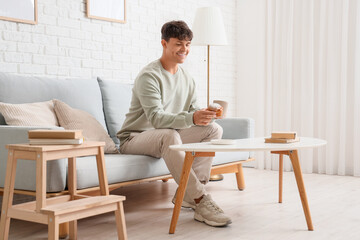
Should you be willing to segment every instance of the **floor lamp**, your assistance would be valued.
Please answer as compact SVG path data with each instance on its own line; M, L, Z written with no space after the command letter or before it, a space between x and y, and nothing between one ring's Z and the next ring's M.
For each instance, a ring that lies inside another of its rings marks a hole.
M209 107L210 101L210 46L227 45L227 41L222 15L220 9L217 7L204 7L197 9L195 18L192 29L193 33L192 45L207 46L207 104ZM219 174L220 175L211 175L210 180L214 181L223 179L223 176Z
M210 105L210 55L210 46L227 45L227 40L223 20L220 9L217 7L205 7L197 9L197 10L192 30L194 37L193 35L192 45L207 46L207 104Z

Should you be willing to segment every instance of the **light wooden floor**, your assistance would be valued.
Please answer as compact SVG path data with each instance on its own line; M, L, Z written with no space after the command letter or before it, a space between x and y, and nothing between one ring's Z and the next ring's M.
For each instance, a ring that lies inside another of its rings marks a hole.
M171 200L177 186L172 180L165 184L159 181L131 186L116 190L113 194L121 194L126 195L125 208L128 236L130 240L195 239L217 240L221 239L262 240L313 240L360 239L360 178L311 174L303 174L315 231L307 231L306 224L293 173L289 172L284 172L284 191L282 204L277 203L278 191L278 171L267 171L245 168L244 170L247 187L243 192L236 190L235 174L225 174L225 180L220 182L212 182L207 185L207 190L228 215L232 217L233 223L227 227L219 228L211 227L193 220L193 211L185 209L181 211L175 235L169 235L168 231L173 207ZM78 224L79 230L78 239L102 239L107 240L116 239L115 221L112 213L81 220ZM21 221L11 220L10 239L47 239L47 226Z

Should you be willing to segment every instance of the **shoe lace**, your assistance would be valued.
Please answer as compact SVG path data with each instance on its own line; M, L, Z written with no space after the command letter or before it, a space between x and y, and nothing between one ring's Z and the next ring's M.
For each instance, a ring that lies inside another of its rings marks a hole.
M217 213L224 213L224 212L215 202L211 201L206 201L205 204L208 208L212 209Z

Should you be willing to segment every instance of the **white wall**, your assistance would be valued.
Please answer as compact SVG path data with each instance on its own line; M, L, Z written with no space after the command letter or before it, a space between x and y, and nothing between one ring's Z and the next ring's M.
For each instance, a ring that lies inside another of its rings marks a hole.
M124 82L132 82L141 68L151 61L161 57L160 32L161 27L166 21L183 19L191 27L197 8L205 6L217 6L221 8L224 19L229 45L225 46L215 46L211 48L211 98L227 100L229 104L229 116L235 116L235 90L234 86L236 82L236 0L202 0L198 1L184 0L127 0L127 23L123 24L91 19L86 18L86 0L38 0L38 25L33 25L10 22L0 20L0 71L25 75L89 78L99 76L112 80ZM184 65L196 79L198 86L198 94L202 105L206 105L206 47L193 46L187 61Z

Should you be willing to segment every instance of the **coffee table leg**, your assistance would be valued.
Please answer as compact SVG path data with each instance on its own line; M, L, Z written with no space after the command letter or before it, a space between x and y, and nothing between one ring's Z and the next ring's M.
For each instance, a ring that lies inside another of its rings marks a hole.
M185 191L188 181L191 168L192 165L195 157L195 155L190 152L186 152L185 159L183 165L182 172L178 189L174 208L170 227L169 231L170 235L175 233L176 226L180 212L182 203L184 197Z
M291 162L293 167L296 180L300 196L305 216L307 222L308 230L312 232L313 228L310 212L310 211L308 203L304 184L300 165L297 150L290 151L290 154L289 154Z
M281 203L282 203L282 199L283 185L283 154L279 154L279 198L278 202Z

